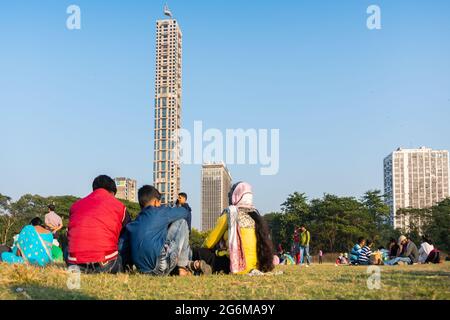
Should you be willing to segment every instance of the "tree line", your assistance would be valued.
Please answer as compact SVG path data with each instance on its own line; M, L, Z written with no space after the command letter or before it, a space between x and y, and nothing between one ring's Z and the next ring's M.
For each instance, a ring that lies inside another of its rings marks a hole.
M45 216L48 212L48 205L53 204L56 208L56 212L63 219L64 227L60 232L61 236L62 244L67 240L65 236L69 218L70 206L81 198L73 196L53 196L45 197L38 195L25 194L19 200L14 201L8 196L0 194L0 244L4 244L11 245L13 241L13 236L19 233L24 226L28 224L34 217L40 217L43 221ZM193 228L190 236L191 245L195 247L201 247L208 233L199 231ZM126 206L132 219L136 218L141 210L138 203L118 199Z
M320 250L327 252L347 252L354 244L359 236L374 240L376 247L386 247L391 237L396 239L402 234L407 235L419 246L421 235L425 234L433 240L439 249L448 252L450 248L449 232L450 228L450 198L443 201L431 208L425 209L402 209L396 212L401 215L412 215L404 230L394 229L390 222L390 209L384 202L384 196L380 190L369 190L359 199L352 197L341 197L327 193L321 198L313 199L309 201L305 193L293 192L281 206L281 211L264 215L272 233L272 240L277 247L280 243L285 250L290 250L293 240L294 228L302 224L306 225L311 234L311 251L316 254Z
M378 190L367 191L359 200L353 197L341 197L327 193L321 198L309 200L304 193L295 192L288 196L287 200L281 205L281 211L265 214L264 216L271 230L272 239L275 245L281 244L284 248L289 250L292 244L294 228L302 224L306 225L311 234L311 246L312 252L316 252L320 249L326 252L347 252L360 236L373 239L377 246L385 246L390 238L397 238L401 233L408 236L418 245L422 233L433 239L438 248L446 252L450 252L450 198L443 201L431 208L425 209L401 209L396 213L400 215L409 215L410 219L407 225L407 230L393 230L389 220L389 207L385 205L382 193ZM11 244L13 236L19 232L34 217L44 218L49 204L55 204L57 213L63 218L65 228L60 232L64 234L67 226L70 206L80 198L73 196L56 196L44 197L37 195L26 194L16 201L12 201L10 197L0 194L0 244ZM197 247L201 246L208 233L193 229L191 235L191 245ZM130 215L133 219L139 214L140 208L138 203L121 200L127 208Z

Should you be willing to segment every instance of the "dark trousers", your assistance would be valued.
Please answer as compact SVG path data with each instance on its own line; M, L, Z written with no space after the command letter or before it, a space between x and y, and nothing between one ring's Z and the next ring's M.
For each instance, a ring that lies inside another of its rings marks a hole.
M204 260L207 264L211 266L213 273L221 273L221 272L226 274L230 273L230 259L226 256L217 256L213 250L208 249L204 248L193 248L192 251L192 261L199 260Z
M322 256L319 256L319 264L322 264Z
M111 260L105 263L91 263L74 265L69 263L69 267L73 266L77 266L79 267L81 272L89 274L104 273L109 273L114 274L118 273L123 272L122 260L120 256L118 256L115 260Z

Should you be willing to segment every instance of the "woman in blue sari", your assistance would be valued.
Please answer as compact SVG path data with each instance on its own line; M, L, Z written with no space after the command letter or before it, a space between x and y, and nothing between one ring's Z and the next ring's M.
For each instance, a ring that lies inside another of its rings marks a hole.
M53 234L42 226L42 221L38 218L31 220L31 224L24 227L17 237L11 252L3 252L1 255L1 261L11 264L22 264L27 263L32 265L45 266L53 261L51 252L52 250Z

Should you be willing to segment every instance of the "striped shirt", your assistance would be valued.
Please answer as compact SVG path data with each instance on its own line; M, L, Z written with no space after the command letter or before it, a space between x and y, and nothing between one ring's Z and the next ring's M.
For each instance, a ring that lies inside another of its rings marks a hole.
M370 247L366 246L364 246L359 256L358 261L360 263L368 262L370 261L370 257L372 253Z

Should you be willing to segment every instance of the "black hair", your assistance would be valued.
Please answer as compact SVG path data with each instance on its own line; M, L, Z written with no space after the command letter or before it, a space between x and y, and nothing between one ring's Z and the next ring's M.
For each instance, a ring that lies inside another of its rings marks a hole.
M48 209L51 211L55 211L55 205L54 204L50 204L49 206L48 204Z
M365 238L363 237L359 237L358 240L358 244L365 240Z
M397 243L397 240L393 238L391 238L390 241L390 243Z
M184 197L187 201L188 198L186 193L182 192L177 195Z
M431 245L433 244L433 242L428 236L424 235L422 237L422 241L427 243Z
M138 191L138 198L139 204L142 210L150 201L154 199L161 200L161 195L159 191L153 186L149 185L143 185Z
M369 239L367 239L366 242L366 246L372 245L374 242L373 240Z
M232 196L237 186L241 183L243 182L241 181L239 182L238 182L233 185L232 186L228 194L228 201L230 206L233 205L232 200Z
M305 224L301 224L300 227L301 228L305 228L306 230L306 225Z
M42 220L38 217L36 217L32 219L29 224L33 226L42 226L43 224Z
M92 187L94 191L101 188L113 193L114 195L117 193L117 189L115 181L113 179L106 175L99 175L99 176L95 178L93 182Z
M257 241L257 251L258 265L258 269L263 272L269 272L274 269L273 258L273 254L274 250L273 243L270 237L270 233L268 225L264 218L260 214L257 210L252 211L247 214L255 221L255 230Z

